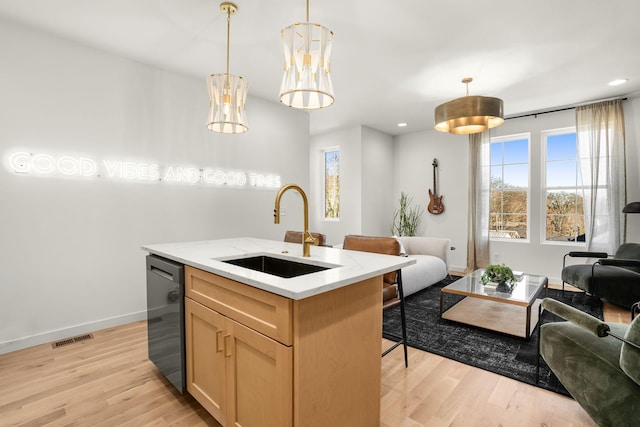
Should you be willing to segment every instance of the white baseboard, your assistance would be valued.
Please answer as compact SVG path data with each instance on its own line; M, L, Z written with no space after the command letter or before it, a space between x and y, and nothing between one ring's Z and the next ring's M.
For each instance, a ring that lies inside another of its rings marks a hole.
M42 344L93 332L99 330L146 319L147 315L146 311L142 311L96 321L69 327L9 341L0 342L0 354L3 354Z
M466 266L462 267L463 266L456 266L450 265L448 270L452 273L458 273L459 275L463 275L464 271L466 270Z
M562 280L561 278L549 277L548 278L548 284L551 285L562 285Z

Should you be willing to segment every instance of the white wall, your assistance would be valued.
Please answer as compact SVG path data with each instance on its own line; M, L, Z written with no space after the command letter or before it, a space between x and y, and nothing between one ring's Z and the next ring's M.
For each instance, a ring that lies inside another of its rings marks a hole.
M361 233L362 185L362 165L361 161L362 143L362 131L360 125L312 137L310 141L309 163L311 196L310 205L310 229L327 235L327 245L341 245L345 234L357 234ZM324 195L323 191L324 169L324 150L339 147L340 153L340 217L339 221L331 220L324 220Z
M143 244L242 236L282 239L285 230L302 223L302 204L285 197L288 213L279 226L273 224L274 189L234 189L204 184L181 184L155 181L143 183L107 178L103 172L102 178L47 178L14 173L8 166L8 155L17 150L60 156L66 154L96 159L156 163L162 165L206 167L281 175L282 183L295 182L307 188L310 179L306 161L290 161L309 158L309 114L249 96L247 109L250 131L242 135L220 135L205 129L208 102L205 81L168 72L47 35L7 22L0 22L0 118L0 153L3 162L0 168L0 237L0 353L143 318L146 305Z
M395 137L394 170L394 189L395 199L403 191L414 197L414 201L426 207L428 203L427 189L432 187L431 162L435 156L439 161L438 190L444 196L445 213L438 215L424 214L420 235L450 238L456 248L451 257L452 270L463 271L466 265L468 174L468 137L444 134L434 131L425 131ZM563 255L572 250L580 250L584 247L574 245L541 243L540 198L535 196L539 191L542 171L534 167L530 172L532 185L530 233L530 242L491 242L491 261L508 265L519 270L545 275L554 283L559 283ZM539 115L535 117L508 120L501 126L492 131L492 136L501 136L531 131L531 157L540 159L541 145L540 131L575 125L575 111L569 111ZM624 102L626 131L627 185L628 201L640 200L640 178L638 170L640 159L638 139L640 135L640 100L637 96ZM628 215L628 242L640 242L640 215Z
M311 137L310 147L310 186L313 199L310 214L311 230L326 234L328 245L341 245L346 234L361 234L377 236L390 236L390 226L394 208L391 201L393 194L393 161L394 145L392 136L364 126L355 126L350 128L343 129ZM323 216L324 202L323 184L324 176L324 152L329 149L338 147L340 151L340 220L325 220Z
M393 197L393 167L394 145L393 136L362 126L362 186L361 233L365 235L382 236L390 235L390 229L393 217L394 203L389 202Z
M463 271L466 267L467 216L468 210L467 198L468 184L468 137L441 133L434 130L429 130L395 137L395 146L393 167L394 173L394 207L398 208L401 191L413 198L414 205L420 205L423 213L417 235L422 236L449 238L456 249L452 251L450 261L450 270ZM428 189L433 189L433 169L432 164L434 159L438 159L437 178L437 190L442 199L445 209L443 213L436 215L427 212L429 201Z

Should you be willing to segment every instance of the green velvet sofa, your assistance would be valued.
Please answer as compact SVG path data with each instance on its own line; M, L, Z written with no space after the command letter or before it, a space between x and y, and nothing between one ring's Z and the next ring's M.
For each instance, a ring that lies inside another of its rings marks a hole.
M634 303L640 300L640 243L627 243L619 246L614 256L609 258L606 253L596 252L571 252L565 255L561 274L563 283L568 283L580 289L597 298L603 298L613 304L628 308ZM594 258L600 258L593 264L583 264L565 265L567 257Z
M640 425L640 315L629 324L607 323L556 300L545 298L540 306L568 321L546 323L540 327L538 345L539 352L538 365L541 356L552 371L567 390L599 426L629 426ZM633 308L634 312L638 309L637 303Z

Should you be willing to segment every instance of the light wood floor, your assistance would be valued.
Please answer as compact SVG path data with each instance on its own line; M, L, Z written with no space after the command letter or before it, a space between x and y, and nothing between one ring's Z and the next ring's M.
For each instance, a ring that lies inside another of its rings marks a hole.
M155 367L147 358L147 341L146 320L95 332L93 339L54 349L48 344L41 345L0 356L0 426L207 426L220 426L193 398L181 396L157 371Z
M93 339L54 349L48 343L0 356L0 426L220 426L191 397L179 395L147 359L146 336L146 322L142 321L95 332ZM409 348L409 369L404 368L402 348L398 348L382 360L382 427L451 426L591 426L595 425L574 400L554 393L415 349ZM604 311L608 321L629 323L628 312L609 306Z

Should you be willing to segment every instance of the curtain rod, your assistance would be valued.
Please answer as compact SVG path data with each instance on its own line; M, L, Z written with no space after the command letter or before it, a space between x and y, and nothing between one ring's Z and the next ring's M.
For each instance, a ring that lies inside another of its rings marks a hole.
M624 101L628 98L619 96L615 97L597 100L585 102L567 106L559 107L555 109L549 110L544 110L512 116L508 116L503 119L507 120L528 117L557 112L565 111L574 109L578 107L597 103L615 100L620 100Z

